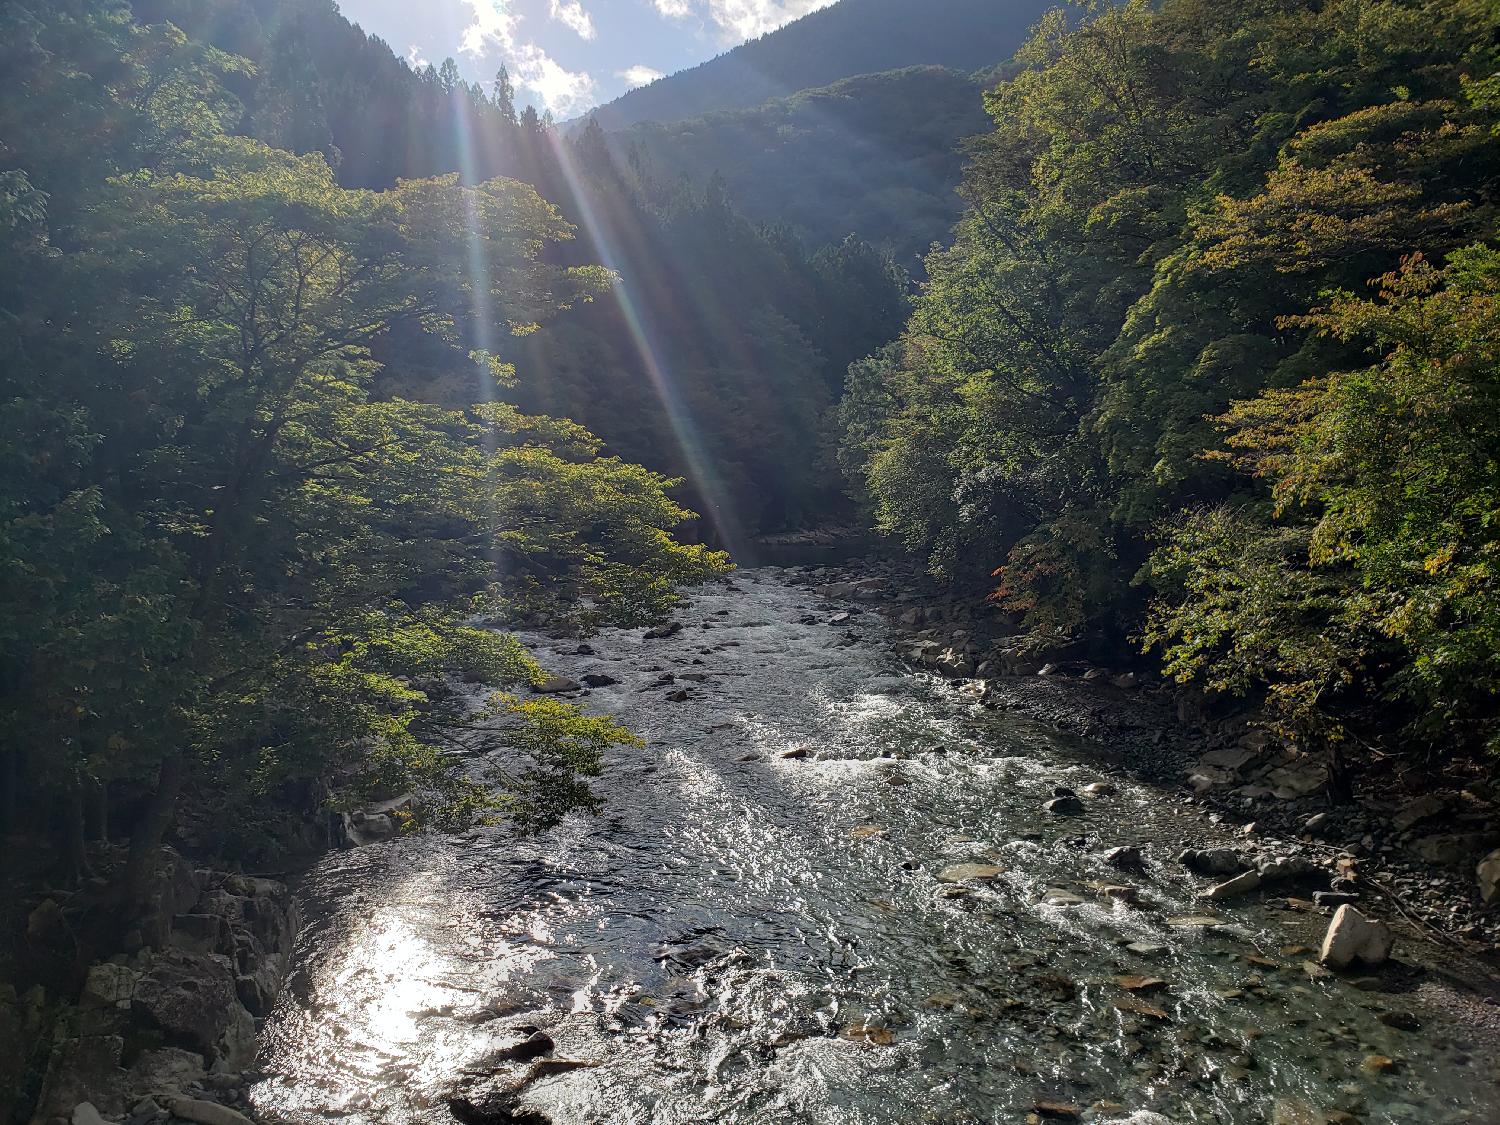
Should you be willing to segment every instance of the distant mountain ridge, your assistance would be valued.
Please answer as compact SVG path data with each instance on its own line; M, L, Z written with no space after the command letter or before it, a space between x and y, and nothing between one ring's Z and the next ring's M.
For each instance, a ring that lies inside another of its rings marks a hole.
M636 89L592 112L601 127L612 132L643 122L675 123L720 111L749 108L808 89L826 87L847 78L917 66L938 66L966 73L991 68L1010 57L1045 10L1058 6L1057 0L842 0L704 63Z
M787 225L811 247L838 242L852 232L887 250L906 271L919 270L918 258L934 240L944 240L961 210L956 191L964 159L962 141L990 127L981 94L996 72L963 73L936 66L915 66L877 74L860 75L748 109L721 111L678 123L643 123L605 136L620 166L637 166L661 184L683 179L701 186L717 175L738 207L753 220Z

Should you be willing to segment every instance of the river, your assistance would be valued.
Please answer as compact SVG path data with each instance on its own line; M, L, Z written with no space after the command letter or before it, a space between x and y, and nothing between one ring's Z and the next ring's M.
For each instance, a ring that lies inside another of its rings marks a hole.
M299 887L307 922L292 982L266 1026L253 1106L272 1121L389 1124L454 1121L444 1097L469 1071L521 1076L527 1065L483 1061L538 1026L556 1041L555 1056L591 1064L528 1083L522 1099L559 1125L714 1122L921 1123L1024 1122L1031 1113L1136 1122L1314 1122L1337 1110L1365 1122L1500 1121L1494 1078L1463 1036L1423 1010L1429 983L1399 995L1309 971L1312 924L1255 899L1206 911L1195 893L1205 885L1174 861L1179 849L1236 840L1172 793L1125 781L1069 818L1043 810L1054 789L1104 781L1103 749L976 704L953 686L904 668L890 655L883 620L869 611L832 624L839 607L766 568L692 594L675 637L649 640L637 629L591 639L592 655L576 655L577 642L527 638L549 669L575 676L599 671L620 683L590 692L587 708L616 715L649 743L614 754L599 785L608 809L523 842L498 829L400 839L328 856ZM1139 844L1147 869L1130 875L1103 862L1104 849ZM1207 913L1220 924L1173 924Z

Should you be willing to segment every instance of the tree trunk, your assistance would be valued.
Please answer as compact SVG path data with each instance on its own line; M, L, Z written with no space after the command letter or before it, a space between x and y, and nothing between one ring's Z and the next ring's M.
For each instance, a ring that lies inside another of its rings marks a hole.
M120 882L120 894L123 906L133 917L148 906L151 886L158 864L161 846L174 817L176 801L185 779L186 767L184 755L178 752L165 759L160 766L157 784L143 816L132 832L128 857Z
M1347 805L1354 800L1353 777L1338 742L1328 741L1325 748L1325 760L1328 776L1326 790L1329 802L1333 805Z
M68 782L61 798L62 810L62 878L68 886L78 886L88 872L84 797L82 776L75 774Z
M92 839L103 845L109 844L109 786L104 780L93 779L90 791L91 799L91 817Z
M19 754L17 750L0 748L0 836L18 831L19 827L17 823L19 763Z

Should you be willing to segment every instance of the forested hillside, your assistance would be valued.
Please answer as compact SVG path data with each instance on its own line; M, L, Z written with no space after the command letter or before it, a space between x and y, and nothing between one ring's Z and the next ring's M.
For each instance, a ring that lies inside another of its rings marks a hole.
M1137 2L1098 11L1078 30L1049 15L1019 55L1024 69L985 98L995 126L976 149L963 186L969 208L952 245L928 259L929 279L900 343L856 367L842 406L842 461L868 497L878 524L927 557L934 572L970 579L989 574L995 610L1016 615L1038 647L1145 645L1179 679L1265 701L1275 726L1295 743L1342 760L1368 751L1447 754L1500 746L1500 621L1496 566L1500 551L1500 259L1494 245L1500 177L1500 12L1481 0L1336 0L1326 3Z
M909 273L920 270L920 259L934 242L946 241L962 207L956 191L963 165L962 141L988 129L981 96L990 71L971 75L937 67L911 67L884 73L863 75L759 106L671 124L646 123L608 136L616 160L639 165L660 181L684 180L701 185L719 175L737 206L753 220L785 224L812 246L840 241L851 232L885 250Z
M574 231L531 186L504 179L469 185L448 174L372 191L340 187L322 153L297 154L243 134L245 62L104 0L5 9L4 170L0 185L0 399L6 446L0 465L0 708L0 832L25 834L33 848L4 851L8 865L55 861L54 876L75 882L89 870L88 840L100 840L120 902L139 906L180 793L216 810L208 841L251 856L310 808L410 790L428 821L486 816L542 824L592 800L584 782L606 745L631 737L608 720L510 694L546 677L514 639L470 624L475 613L501 621L652 622L673 604L675 587L720 572L724 558L671 538L688 513L669 497L669 480L599 453L598 441L572 421L525 415L502 399L520 376L498 349L608 292L603 268L551 261ZM459 773L454 747L474 737L504 751L493 789ZM443 685L452 672L498 688L488 706L474 712ZM422 389L439 376L459 391L440 402ZM129 839L128 859L106 845Z
M565 141L529 107L518 113L503 69L489 90L461 80L452 61L414 71L382 42L349 25L328 0L141 0L132 8L138 21L170 19L189 39L232 57L218 83L226 101L225 128L295 152L323 154L341 187L390 189L401 179L455 172L465 184L503 175L531 185L575 227L573 240L547 250L548 261L571 265L606 262L619 279L561 331L495 341L497 355L529 364L532 375L511 396L529 408L554 411L595 428L607 450L687 481L686 500L710 517L705 532L724 545L815 517L844 501L837 475L817 460L823 414L840 392L847 363L892 338L900 328L905 281L877 250L845 238L857 226L834 222L808 234L837 246L799 239L782 223L763 229L740 215L727 190L708 171L690 183L654 171L638 150L608 155L595 128ZM910 209L924 237L940 229L947 202L925 202L926 212ZM440 374L426 372L432 394L468 394L437 388ZM956 179L956 159L940 158Z
M832 85L842 79L916 66L939 66L966 73L989 68L1008 58L1025 38L1033 22L1054 4L1044 0L842 0L702 64L629 92L592 113L608 132L643 122L676 122L723 110L746 109L805 90Z

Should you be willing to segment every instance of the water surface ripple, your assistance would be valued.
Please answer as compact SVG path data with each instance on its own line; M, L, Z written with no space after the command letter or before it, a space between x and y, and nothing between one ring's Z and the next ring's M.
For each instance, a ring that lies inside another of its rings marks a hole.
M885 625L871 612L831 625L836 608L770 569L695 594L676 637L649 641L637 630L592 639L593 655L575 655L576 643L529 638L547 667L575 676L602 671L621 682L592 692L587 707L618 716L650 744L614 756L600 785L607 811L519 843L499 830L401 839L327 857L300 888L308 920L292 981L266 1028L255 1108L275 1121L392 1124L453 1121L443 1096L527 1024L546 1028L562 1057L598 1064L530 1082L523 1098L559 1124L720 1122L914 1123L1020 1122L1043 1101L1076 1106L1088 1120L1230 1122L1294 1121L1302 1103L1371 1122L1500 1121L1494 1092L1458 1037L1390 1028L1376 1017L1410 1000L1310 976L1283 915L1255 902L1212 911L1226 925L1212 929L1176 927L1168 919L1203 912L1196 882L1173 861L1182 845L1219 842L1201 816L1161 790L1126 783L1073 819L1042 811L1054 788L1100 781L1098 750L1011 716L981 710L950 686L901 668L881 644ZM1149 865L1133 878L1107 866L1099 853L1118 844L1141 844ZM987 883L948 884L937 876L959 862L1001 868ZM1135 905L1101 895L1101 884L1137 885ZM707 676L648 689L666 671ZM1132 992L1116 978L1134 976L1165 982Z

